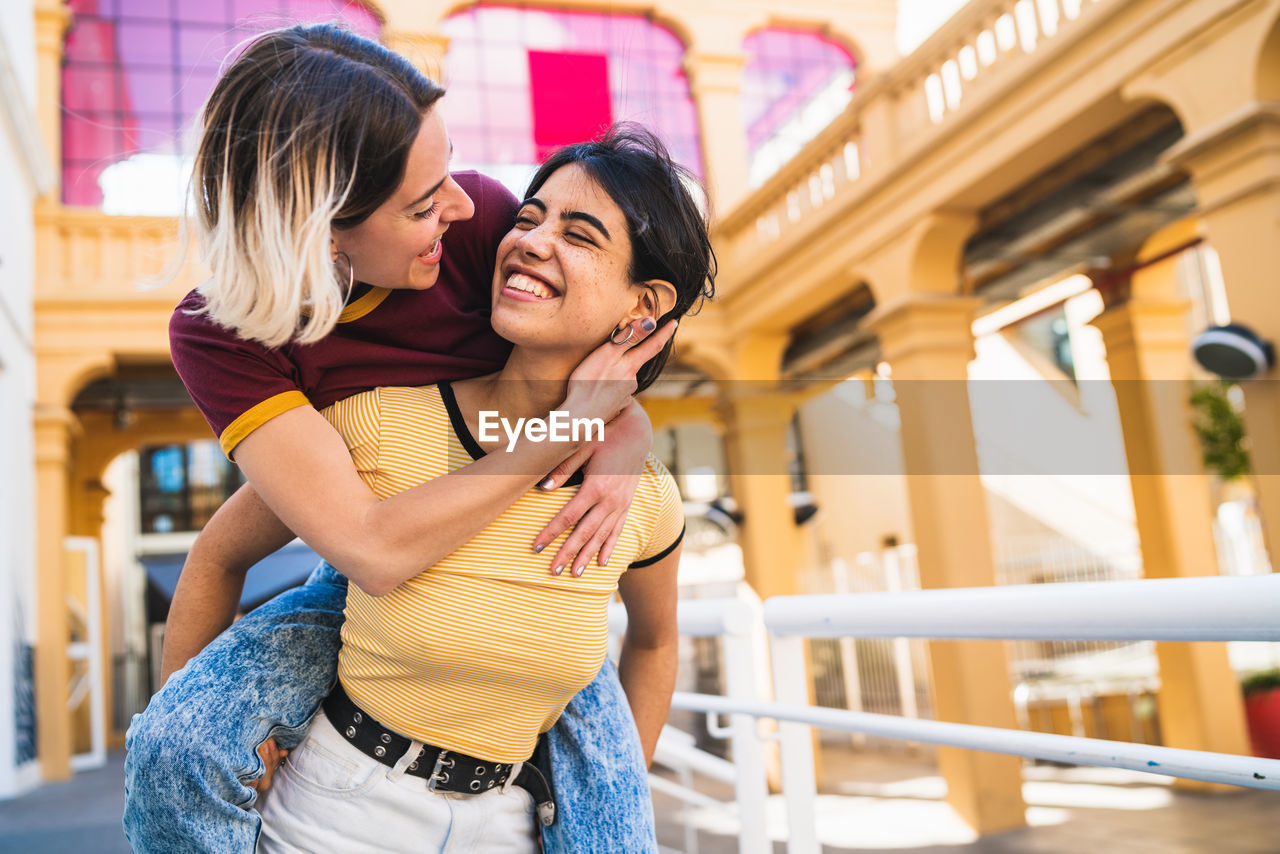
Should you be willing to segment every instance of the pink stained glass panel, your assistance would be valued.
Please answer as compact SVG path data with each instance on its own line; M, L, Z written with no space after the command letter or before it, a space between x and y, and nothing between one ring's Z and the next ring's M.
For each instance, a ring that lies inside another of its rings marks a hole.
M171 66L174 60L172 27L165 22L125 20L116 25L121 55L129 57L130 64L136 66L148 65Z
M662 137L675 157L697 175L702 171L696 116L687 81L679 69L685 48L673 32L639 15L560 11L484 4L456 14L445 21L440 30L451 38L446 70L454 84L464 81L486 90L519 88L532 105L534 97L528 77L527 52L602 54L608 58L610 107L613 120L638 120ZM486 115L484 129L493 144L490 156L498 157L498 139L504 152L514 148L508 120L492 125ZM469 167L482 168L513 164L507 161L467 159L459 152L460 161ZM452 128L457 129L458 117L446 103L445 109ZM530 152L535 148L531 127L523 138ZM524 163L533 166L532 157Z
M69 68L64 71L62 78L64 108L70 113L81 113L98 110L115 111L119 107L115 75L91 69L75 69Z
M839 74L853 70L856 64L846 49L818 33L781 28L757 31L748 36L742 45L749 58L743 72L741 108L750 151L754 152L794 117Z
M171 0L123 0L118 11L119 16L123 18L143 18L168 21L173 19L172 13ZM110 14L101 11L100 14Z
M183 135L208 94L227 56L248 37L265 29L305 21L342 19L355 32L377 38L381 24L368 8L348 0L68 0L75 16L65 44L64 84L63 199L66 204L97 205L103 201L96 179L101 170L140 151L180 152ZM93 108L92 122L77 112Z
M68 34L66 46L67 55L75 55L76 64L112 64L116 62L116 45L115 24L110 21L89 18L80 23Z

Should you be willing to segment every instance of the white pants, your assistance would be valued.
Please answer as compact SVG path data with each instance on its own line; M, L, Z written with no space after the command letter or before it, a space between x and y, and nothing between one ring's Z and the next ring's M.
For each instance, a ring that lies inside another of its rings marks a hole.
M271 854L278 852L317 854L374 854L439 852L445 854L536 854L538 849L532 796L521 787L495 788L478 795L428 792L425 778L404 774L404 769L421 748L416 741L394 769L366 755L347 742L320 711L302 741L275 775L270 789L257 803L264 823L256 851Z

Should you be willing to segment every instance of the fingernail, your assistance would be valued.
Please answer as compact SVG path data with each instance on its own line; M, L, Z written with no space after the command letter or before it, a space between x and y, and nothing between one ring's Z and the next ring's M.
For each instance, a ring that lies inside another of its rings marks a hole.
M555 565L557 566L553 567L552 574L557 576L560 575L564 567L560 565Z
M553 489L555 485L554 478L547 478L540 486L542 489L547 490Z
M540 553L544 550L546 544L535 544L533 547L533 551L535 554Z
M656 327L656 322L650 317L644 317L641 321L641 328L646 332L652 332Z
M574 567L571 574L575 577L580 577L583 572L583 567Z

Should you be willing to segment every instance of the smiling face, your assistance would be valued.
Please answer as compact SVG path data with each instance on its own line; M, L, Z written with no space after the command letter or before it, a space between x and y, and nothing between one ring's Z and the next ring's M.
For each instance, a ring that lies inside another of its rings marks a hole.
M622 323L646 314L653 316L652 293L648 286L630 281L631 245L625 214L578 164L562 166L520 207L514 227L500 243L494 280L492 326L500 335L518 346L583 353L600 344Z
M409 153L403 179L395 193L361 223L348 229L334 229L334 247L349 257L358 281L384 288L426 290L438 281L441 260L447 248L442 238L452 222L469 219L475 213L472 201L448 173L451 148L440 111L432 109L426 113L417 137Z

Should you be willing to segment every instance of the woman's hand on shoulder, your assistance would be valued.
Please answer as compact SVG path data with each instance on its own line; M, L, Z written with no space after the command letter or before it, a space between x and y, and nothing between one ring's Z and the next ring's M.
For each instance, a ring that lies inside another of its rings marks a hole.
M532 547L538 553L568 529L574 528L551 562L551 572L558 575L567 568L573 576L580 576L593 556L600 567L606 565L623 529L647 457L652 447L652 428L645 413L634 400L637 372L647 361L658 354L674 334L677 324L674 320L651 334L636 320L632 332L641 336L641 342L630 348L606 342L586 358L570 376L569 393L564 406L574 417L598 417L607 422L603 442L583 446L557 467L541 485L546 490L562 485L579 467L584 469L585 480L579 491L538 535Z
M578 492L538 535L534 542L534 550L539 552L569 528L574 528L551 561L551 572L557 575L567 569L573 577L580 576L594 556L598 566L605 567L620 536L641 478L641 473L652 446L652 427L642 408L632 399L619 416L606 426L604 442L580 449L555 471L542 485L545 490L562 483L581 466L584 472L584 481Z

